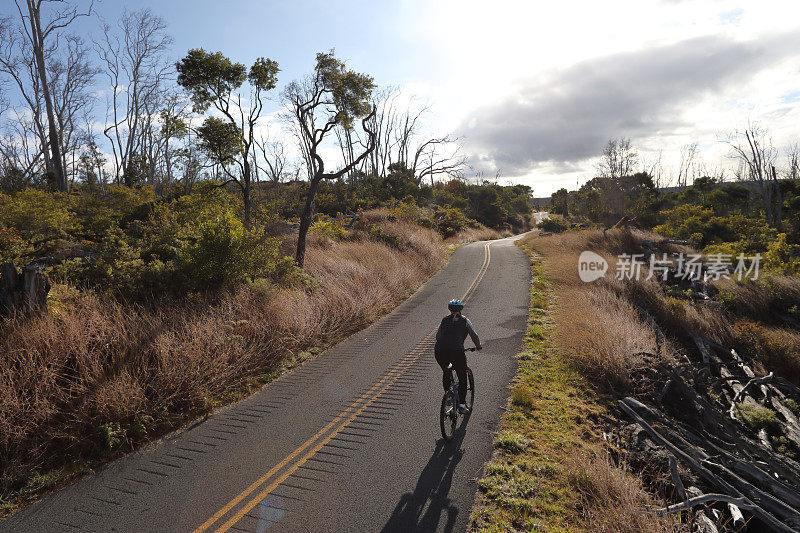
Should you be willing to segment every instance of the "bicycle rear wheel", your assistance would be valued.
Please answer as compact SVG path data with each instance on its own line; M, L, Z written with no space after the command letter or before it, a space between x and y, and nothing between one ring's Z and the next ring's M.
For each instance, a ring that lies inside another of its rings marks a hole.
M467 406L472 409L474 401L474 390L475 392L474 383L474 377L472 372L470 368L467 368L467 389L465 401Z
M440 414L440 426L442 437L447 441L451 441L455 433L457 421L457 414L455 400L452 391L446 391L442 399Z

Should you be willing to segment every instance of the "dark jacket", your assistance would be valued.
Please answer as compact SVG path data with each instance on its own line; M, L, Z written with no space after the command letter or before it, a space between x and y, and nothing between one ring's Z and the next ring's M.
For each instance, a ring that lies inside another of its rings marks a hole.
M437 331L436 338L435 350L464 350L464 341L468 334L477 348L481 345L479 339L470 321L462 315L458 314L452 314L443 318Z

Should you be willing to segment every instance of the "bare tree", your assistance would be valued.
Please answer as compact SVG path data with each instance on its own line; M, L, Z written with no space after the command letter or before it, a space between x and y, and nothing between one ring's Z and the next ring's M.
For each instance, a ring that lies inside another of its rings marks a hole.
M790 144L786 150L786 157L787 161L786 174L786 178L793 180L800 178L800 143L796 142Z
M671 176L668 176L663 164L663 151L659 149L658 153L649 164L645 163L644 166L647 173L652 177L654 185L656 189L661 189L669 186L671 182Z
M76 152L85 139L85 126L93 104L92 87L97 70L92 66L87 49L81 38L73 35L64 35L60 28L56 27L50 35L50 46L43 50L43 54L55 128L55 138L60 156L60 167L68 186L71 174L67 163L76 161ZM27 135L32 131L38 140L42 154L29 157L28 162L42 158L45 172L57 177L52 157L47 156L51 138L43 88L38 72L36 56L32 42L28 37L30 33L24 25L15 27L8 21L0 29L2 44L0 48L0 72L5 73L15 84L22 101L30 111L30 117L25 113L16 112L17 124L10 127L19 134L26 133L26 139L18 136L16 142L27 145L26 150L36 148ZM63 184L56 182L57 187L63 190Z
M696 159L698 151L698 142L694 142L687 145L682 146L680 150L680 160L678 170L677 182L678 187L686 187L688 184L690 174L693 178L696 168Z
M135 155L141 157L142 147L150 141L147 130L152 123L164 93L164 82L172 69L165 55L173 41L166 31L166 22L147 8L132 12L125 11L117 23L116 32L108 24L104 25L103 39L95 44L110 84L107 98L106 121L108 125L103 133L111 143L115 172L115 180L131 185L136 178L133 171Z
M52 168L51 159L47 155L49 148L39 79L36 68L31 44L26 35L25 28L13 25L10 19L4 19L0 27L0 72L4 73L13 81L19 95L30 110L30 116L16 108L13 114L7 118L5 132L8 138L17 138L18 145L25 145L24 153L28 161L41 160L44 165L44 171L50 173ZM30 155L32 150L37 148L27 137L31 131L38 140L38 149L41 153ZM33 171L32 164L28 170Z
M89 56L89 51L80 37L74 36L66 36L61 47L65 51L49 61L50 81L57 127L57 133L63 159L62 165L68 178L75 175L75 164L79 150L86 144L87 138L86 124L91 120L95 99L92 92L92 87L99 70L92 65ZM68 173L68 159L73 167Z
M160 131L164 168L163 172L165 180L171 182L174 178L173 171L175 164L175 153L176 148L169 143L174 139L181 140L187 137L189 133L189 114L187 108L187 104L184 98L177 94L169 94L165 99L163 107L159 115ZM180 153L180 147L176 150Z
M261 164L257 164L258 168L264 172L272 183L274 188L288 175L288 159L283 142L279 140L271 141L263 137L255 141L261 154Z
M441 137L428 139L417 146L414 152L414 156L409 168L413 173L419 186L427 176L429 178L433 187L435 177L441 175L452 177L458 177L466 166L466 160L460 153L460 145L458 141L448 135Z
M637 152L631 144L630 138L610 139L603 150L601 160L597 168L599 176L616 180L634 173L639 161Z
M397 128L399 124L399 116L397 106L397 100L401 94L398 88L390 87L376 92L373 98L373 103L376 113L372 120L370 127L375 133L375 148L370 154L368 160L369 171L376 177L385 176L388 168L399 156L394 156L393 151L397 143Z
M756 124L751 124L743 131L738 131L728 136L727 142L731 149L731 157L738 161L740 177L755 183L760 193L768 224L776 228L780 222L773 204L776 190L780 188L774 168L774 164L777 157L777 151L774 147L768 131Z
M66 191L68 187L67 177L65 173L61 142L58 132L58 123L45 60L46 56L58 47L57 37L59 32L68 26L79 17L90 15L93 6L91 2L87 11L83 12L63 0L26 0L27 9L23 9L20 5L19 0L14 0L21 20L25 36L30 44L42 97L44 101L48 125L48 143L50 150L50 160L56 184L59 190ZM42 24L42 7L44 3L49 4L57 4L62 8L53 10L50 17Z

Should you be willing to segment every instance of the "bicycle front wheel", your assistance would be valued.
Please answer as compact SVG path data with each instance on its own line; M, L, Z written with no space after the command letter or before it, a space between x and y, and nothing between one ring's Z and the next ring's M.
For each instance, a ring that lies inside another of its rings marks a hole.
M440 426L442 437L447 441L451 441L455 433L457 421L457 414L455 400L452 391L447 391L442 398L440 413Z
M467 379L466 404L471 410L474 402L474 394L475 390L474 383L474 378L473 373L471 369L467 368Z

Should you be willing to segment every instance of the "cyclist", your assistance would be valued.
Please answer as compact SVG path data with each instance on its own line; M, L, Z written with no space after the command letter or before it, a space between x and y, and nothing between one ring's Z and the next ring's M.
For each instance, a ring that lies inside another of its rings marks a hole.
M469 411L465 404L467 381L467 365L464 344L466 337L470 336L477 350L482 350L479 338L470 321L461 313L465 304L461 300L453 299L447 304L451 314L443 318L437 331L434 352L436 360L443 372L443 385L445 392L450 389L452 374L447 368L451 363L458 377L459 385L458 393L461 403L457 406L460 412L465 413Z

